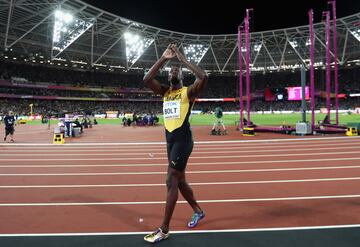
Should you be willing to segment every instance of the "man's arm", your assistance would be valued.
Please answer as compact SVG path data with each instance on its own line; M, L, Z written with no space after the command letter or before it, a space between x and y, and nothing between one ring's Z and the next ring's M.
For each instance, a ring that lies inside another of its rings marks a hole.
M189 69L194 73L196 78L194 83L188 87L188 96L190 100L192 100L196 98L199 94L205 87L207 83L208 79L208 77L204 70L203 70L198 66L189 62L183 54L179 51L175 45L173 45L172 48L180 62L184 63L188 69Z
M174 52L170 49L170 45L169 45L161 57L150 69L145 75L143 79L144 82L146 86L153 90L156 94L164 95L165 93L168 89L168 87L160 84L156 79L154 79L157 74L167 61L175 56Z

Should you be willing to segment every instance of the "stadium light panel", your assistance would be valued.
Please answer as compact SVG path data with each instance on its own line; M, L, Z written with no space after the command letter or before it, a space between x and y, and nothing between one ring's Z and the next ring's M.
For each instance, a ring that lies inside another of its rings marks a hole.
M55 13L55 19L57 20L65 23L68 24L72 22L74 18L72 14L64 12L60 10L56 10Z
M360 43L360 28L358 27L352 27L354 28L350 28L350 32Z
M185 55L189 61L194 63L199 64L202 59L208 50L210 46L206 46L202 44L190 44L183 47Z
M140 35L129 32L126 32L124 35L126 47L126 56L129 67L130 67L142 56L145 51L154 41L154 39L145 38L140 36Z
M52 56L53 58L57 56L76 40L84 33L90 28L92 27L95 21L94 19L84 20L79 19L75 17L70 13L59 10L54 11L54 24L53 33Z
M289 41L290 45L294 48L298 47L298 42L295 40L291 41Z
M258 44L255 44L253 49L254 49L255 52L259 52L260 51L262 47L262 43Z

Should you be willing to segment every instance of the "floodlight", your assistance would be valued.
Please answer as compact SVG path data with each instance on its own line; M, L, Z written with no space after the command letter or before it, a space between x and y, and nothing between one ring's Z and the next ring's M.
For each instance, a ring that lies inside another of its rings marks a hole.
M74 17L71 13L60 10L56 10L54 13L54 21L53 36L52 57L56 57L64 50L76 40L91 27L92 27L95 21L94 19L84 20L79 19ZM55 50L55 54L53 53Z
M291 41L289 41L290 45L294 48L298 47L298 42L295 40Z
M209 48L209 46L206 46L202 44L190 44L184 46L184 51L185 55L190 62L195 62L193 63L199 64L203 57L206 53Z
M360 28L355 26L356 27L353 27L349 28L351 34L360 42Z
M126 55L127 61L130 65L130 67L140 58L148 47L153 43L154 39L144 38L137 34L132 33L127 31L124 35L126 47Z

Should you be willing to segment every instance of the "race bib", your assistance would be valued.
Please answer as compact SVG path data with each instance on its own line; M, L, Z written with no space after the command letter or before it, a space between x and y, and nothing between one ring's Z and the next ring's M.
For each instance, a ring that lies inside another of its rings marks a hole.
M176 100L178 101L165 101L163 104L163 111L164 119L176 119L180 118L180 100Z

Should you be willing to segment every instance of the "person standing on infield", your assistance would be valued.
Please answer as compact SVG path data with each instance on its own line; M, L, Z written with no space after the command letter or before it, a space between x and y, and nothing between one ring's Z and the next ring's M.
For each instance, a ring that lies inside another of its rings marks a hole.
M14 128L16 120L15 119L14 114L11 110L10 112L9 110L8 115L6 115L4 119L5 129L5 134L4 141L6 141L8 135L10 135L11 140L9 141L14 142L13 136L14 134L15 128Z

